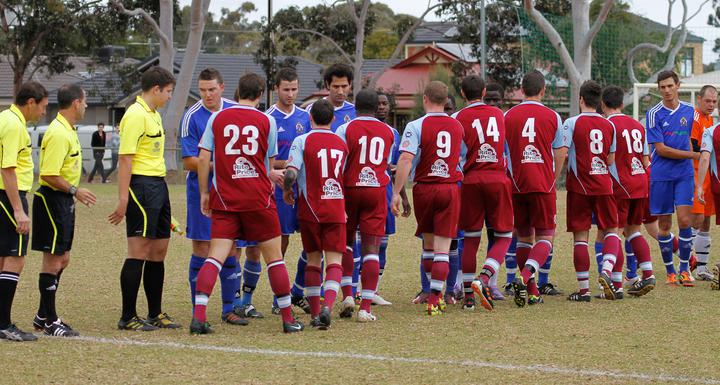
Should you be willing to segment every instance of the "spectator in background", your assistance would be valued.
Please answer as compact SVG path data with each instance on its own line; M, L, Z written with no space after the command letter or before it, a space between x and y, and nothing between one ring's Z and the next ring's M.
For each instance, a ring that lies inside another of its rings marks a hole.
M111 150L111 166L109 170L104 175L104 182L107 182L108 177L116 170L118 162L118 153L120 141L120 137L119 132L117 126L113 128L112 136L110 138L109 147Z
M88 177L88 183L91 183L97 171L102 178L102 182L106 184L106 176L104 172L103 158L104 156L106 142L106 138L104 130L104 123L101 122L97 124L98 130L92 134L91 145L93 152L93 157L95 161L93 168Z

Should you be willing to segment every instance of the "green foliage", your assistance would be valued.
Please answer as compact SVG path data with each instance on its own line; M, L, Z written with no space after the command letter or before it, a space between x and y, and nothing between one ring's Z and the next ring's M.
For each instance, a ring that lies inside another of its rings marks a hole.
M452 69L449 69L442 66L436 66L434 70L429 75L429 81L440 81L447 85L449 89L449 94L454 98L456 105L456 110L463 108L465 104L459 90L459 83L460 79L454 74ZM419 92L414 95L414 106L411 112L411 119L417 118L425 114L423 107L423 91L426 85L425 82L418 87Z
M714 27L720 27L720 0L713 0L712 3L713 11L708 17L707 24ZM714 43L713 52L720 53L720 38L716 38Z
M386 30L374 31L365 39L364 56L365 59L382 59L390 57L395 49L399 40L398 36L393 32Z

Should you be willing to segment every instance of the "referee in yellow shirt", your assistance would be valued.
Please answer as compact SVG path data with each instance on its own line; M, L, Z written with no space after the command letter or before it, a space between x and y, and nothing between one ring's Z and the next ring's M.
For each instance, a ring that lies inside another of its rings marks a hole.
M40 187L34 194L32 219L33 227L31 248L43 253L42 269L39 275L40 304L33 322L34 329L51 336L70 337L80 335L58 317L56 310L56 292L59 286L60 276L69 263L69 255L73 243L75 223L75 199L89 207L97 202L95 195L87 189L78 187L82 165L82 152L75 125L84 118L86 108L85 93L79 85L64 85L58 91L57 96L59 111L56 117L51 123L43 136L40 154Z
M27 122L37 121L44 116L48 101L46 88L36 82L27 82L20 87L10 108L0 112L0 283L0 338L15 341L35 341L37 337L18 328L11 321L11 310L19 277L24 265L24 257L27 253L28 236L30 228L26 192L31 189L33 182L33 163L31 155L31 143L27 128Z
M126 218L128 254L121 271L122 315L117 328L124 330L152 331L158 328L181 328L161 309L164 278L164 265L171 229L171 212L168 189L164 179L166 172L164 157L164 132L160 115L157 110L165 105L171 97L175 82L173 75L162 67L152 67L141 75L141 93L136 100L126 111L119 125L120 140L118 176L119 201L116 208L108 217L109 221L116 225ZM139 318L136 311L137 296L142 281L148 304L148 319Z

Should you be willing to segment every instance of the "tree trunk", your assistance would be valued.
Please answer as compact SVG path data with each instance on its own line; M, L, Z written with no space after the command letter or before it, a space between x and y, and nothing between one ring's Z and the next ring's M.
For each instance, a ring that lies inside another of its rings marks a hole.
M583 82L592 78L591 70L592 60L592 44L585 44L585 38L589 31L590 27L589 17L590 9L590 1L586 0L573 0L572 7L573 33L573 61L579 77L573 79L570 74L571 91L570 102L570 117L579 114L579 89Z
M14 70L13 79L13 89L14 87L13 95L17 95L18 92L24 81L24 76L26 71L26 67L16 66Z
M172 72L173 68L174 49L172 44L173 40L173 0L160 0L160 8L159 25L162 32L167 36L166 40L160 38L160 49L159 58L160 66Z

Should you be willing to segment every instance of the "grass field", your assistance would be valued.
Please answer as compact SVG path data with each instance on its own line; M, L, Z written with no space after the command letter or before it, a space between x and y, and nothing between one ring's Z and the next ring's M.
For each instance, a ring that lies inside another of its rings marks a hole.
M414 219L398 219L399 233L391 239L386 273L381 286L381 294L395 305L374 309L380 320L374 324L362 324L336 318L330 331L307 330L297 335L283 335L278 317L270 315L271 293L264 273L254 303L267 317L243 328L219 324L219 289L211 299L209 314L217 333L205 336L190 336L187 328L149 333L122 332L115 329L120 312L119 272L126 252L124 226L112 227L105 218L115 205L115 185L91 185L100 197L94 208L78 207L76 238L71 263L63 277L58 294L58 313L83 335L78 339L41 338L37 343L0 343L0 384L51 384L107 383L120 384L179 383L348 384L406 383L561 384L691 383L720 384L720 346L714 338L719 335L717 298L720 293L711 291L705 282L694 288L671 288L661 285L646 297L612 302L596 300L588 304L568 303L564 297L546 297L543 305L519 309L511 301L499 302L494 312L465 312L454 306L442 317L427 318L421 306L409 304L418 287L419 244L412 236ZM188 240L174 236L167 259L164 309L187 327L191 314L188 295L187 264L191 248ZM20 328L29 329L38 302L37 275L40 264L39 254L31 251L18 288L13 317ZM570 236L561 230L557 238L551 279L567 293L576 289ZM184 186L171 187L174 216L184 223ZM300 244L298 235L291 240L288 268L293 275ZM665 279L655 241L651 243L658 281ZM558 208L559 229L565 230L564 193L560 193ZM144 314L145 299L141 292L139 313ZM713 238L720 243L720 233L713 229Z

